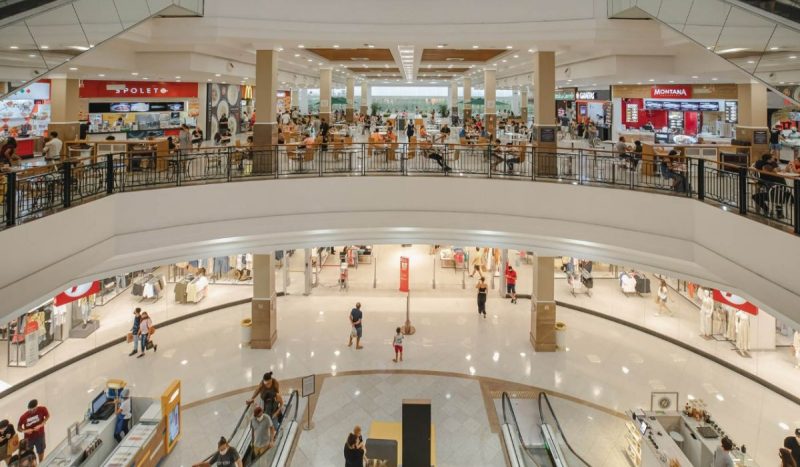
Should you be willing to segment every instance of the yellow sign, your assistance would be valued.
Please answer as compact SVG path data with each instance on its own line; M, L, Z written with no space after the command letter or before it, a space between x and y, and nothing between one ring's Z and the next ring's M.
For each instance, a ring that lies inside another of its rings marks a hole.
M161 396L162 416L164 419L166 428L164 436L164 440L166 448L166 454L169 454L181 436L181 409L180 405L181 397L181 387L180 380L174 380Z

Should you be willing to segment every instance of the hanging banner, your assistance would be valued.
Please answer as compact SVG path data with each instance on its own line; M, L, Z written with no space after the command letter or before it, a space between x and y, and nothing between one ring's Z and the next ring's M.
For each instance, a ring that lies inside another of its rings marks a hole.
M61 306L97 293L100 291L101 286L100 281L96 281L84 284L70 288L59 294L54 299L54 306Z
M128 81L107 81L83 80L79 92L79 98L121 98L125 97L148 98L162 98L166 97L185 98L198 98L198 83L170 82Z
M409 257L400 257L400 292L409 292Z
M724 292L714 289L713 292L713 298L715 301L732 307L746 312L753 315L758 315L758 307L743 298L728 292Z

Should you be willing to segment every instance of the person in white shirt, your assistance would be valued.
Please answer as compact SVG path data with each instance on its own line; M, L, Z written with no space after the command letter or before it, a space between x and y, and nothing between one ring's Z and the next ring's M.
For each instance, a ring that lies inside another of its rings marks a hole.
M57 132L53 131L49 133L49 140L45 144L43 150L43 155L46 160L51 160L55 161L60 159L63 143L59 138Z
M132 415L132 409L131 405L130 392L128 388L124 388L121 392L116 411L116 423L114 433L114 437L119 443L123 438L129 432Z

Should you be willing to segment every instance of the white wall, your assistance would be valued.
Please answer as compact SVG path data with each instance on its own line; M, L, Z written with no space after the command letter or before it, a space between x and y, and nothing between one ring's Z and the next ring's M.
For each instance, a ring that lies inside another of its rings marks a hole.
M73 284L144 265L155 265L196 256L338 244L423 243L485 245L533 250L543 254L568 254L688 278L744 295L771 312L800 324L800 261L787 261L787 251L800 251L800 238L690 199L620 190L559 184L460 178L390 177L328 178L256 181L175 188L116 194L0 233L0 244L19 246L5 249L0 278L0 317L31 306Z

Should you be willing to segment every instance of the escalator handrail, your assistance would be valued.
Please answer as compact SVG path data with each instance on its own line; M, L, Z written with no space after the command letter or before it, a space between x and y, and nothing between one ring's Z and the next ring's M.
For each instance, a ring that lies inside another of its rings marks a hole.
M228 441L232 440L240 428L242 423L246 417L253 403L252 401L247 402L244 410L231 434L227 439ZM203 463L205 463L213 457L215 453L212 453L203 460Z
M590 466L590 464L578 454L576 450L571 446L561 425L549 400L549 398L545 392L540 392L538 398L538 403L541 421L543 426L545 424L544 413L542 405L543 400L546 404L548 409L554 420L563 440L566 446L571 452L574 455L586 466Z
M509 414L518 437L523 446L523 451L530 461L535 465L540 465L533 457L525 445L525 442L523 437L512 405L511 404L511 400L507 392L503 392L501 396L501 404L504 424L509 425ZM506 410L506 401L508 406L508 413Z

